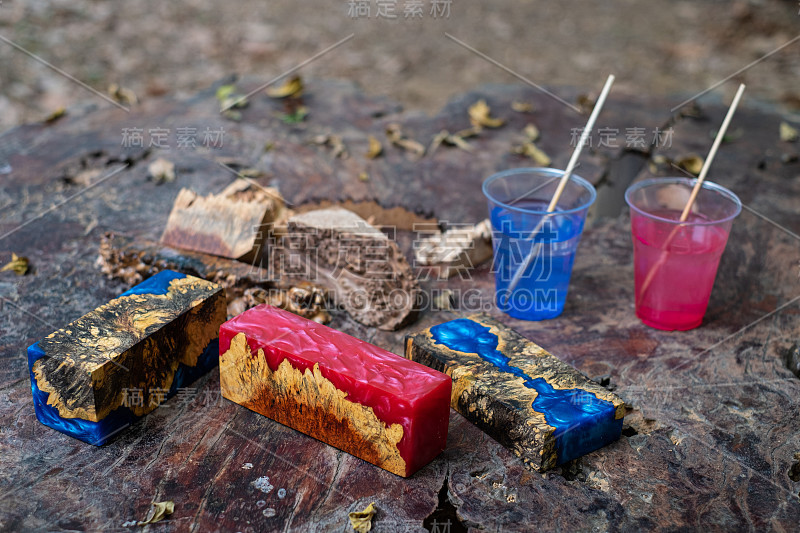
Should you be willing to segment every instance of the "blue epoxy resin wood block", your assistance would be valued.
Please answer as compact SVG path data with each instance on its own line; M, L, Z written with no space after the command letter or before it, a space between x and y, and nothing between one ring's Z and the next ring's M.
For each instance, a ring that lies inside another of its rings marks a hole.
M479 314L446 322L406 337L406 357L448 374L453 380L451 407L520 457L527 466L542 471L584 455L617 440L620 436L625 408L622 400L572 367L514 331L485 315Z
M162 402L218 364L218 328L226 319L226 302L224 288L201 279L166 269L29 347L28 360L35 411L39 422L90 444L101 445L137 419L155 409Z

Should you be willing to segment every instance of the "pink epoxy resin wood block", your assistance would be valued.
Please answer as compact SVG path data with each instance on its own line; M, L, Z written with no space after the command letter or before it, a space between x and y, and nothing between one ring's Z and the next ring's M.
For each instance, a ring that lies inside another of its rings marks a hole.
M223 324L220 329L220 380L223 397L401 476L409 476L432 460L445 448L449 417L449 406L452 383L448 376L341 332L268 305L261 305L247 311Z

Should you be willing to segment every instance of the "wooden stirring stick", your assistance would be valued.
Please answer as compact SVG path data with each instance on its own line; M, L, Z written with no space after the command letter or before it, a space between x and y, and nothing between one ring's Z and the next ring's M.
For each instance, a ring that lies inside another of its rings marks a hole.
M740 84L725 118L718 132L691 193L690 197L681 214L679 221L684 222L687 220L693 205L701 189L712 162L723 139L727 129L745 89L745 84ZM653 280L657 272L667 260L667 249L679 231L683 224L678 224L673 229L664 242L659 259L655 265L651 268L643 283L639 294L643 297Z
M614 75L609 75L606 82L582 133L576 147L560 180L559 184L547 209L547 214L541 219L526 240L533 240L552 215L576 165L585 143L603 106L615 79ZM506 302L518 284L531 262L538 254L542 243L537 243L526 257L516 271L508 287L507 292Z

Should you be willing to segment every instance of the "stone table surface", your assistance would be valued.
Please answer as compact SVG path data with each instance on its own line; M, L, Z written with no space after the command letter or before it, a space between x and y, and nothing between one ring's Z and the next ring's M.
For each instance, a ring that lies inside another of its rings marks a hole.
M285 103L256 93L237 121L220 115L214 86L188 99L147 100L128 113L103 103L72 111L55 122L23 125L0 136L0 156L11 169L0 177L0 262L5 263L13 252L29 258L33 271L22 277L0 272L0 530L121 531L124 522L144 517L153 501L175 501L175 513L148 531L349 531L347 513L377 503L373 531L528 531L532 530L619 531L698 529L794 530L800 522L800 278L800 168L796 145L779 139L780 115L741 106L708 178L733 190L746 206L733 227L702 327L688 332L661 332L642 325L634 315L632 246L622 193L633 180L681 173L668 165L692 153L705 154L727 109L711 103L672 113L673 101L611 95L577 172L597 185L599 196L583 235L563 316L544 322L519 322L498 312L492 301L493 283L488 264L480 265L461 278L421 280L428 303L444 289L453 290L454 310L426 308L417 322L396 333L368 329L335 310L332 326L400 354L403 335L457 316L485 310L619 394L630 407L620 441L546 474L527 471L516 457L452 411L447 451L410 479L402 479L220 398L217 369L99 449L38 424L33 409L24 348L125 290L121 282L103 277L95 264L101 235L107 231L158 240L176 194L184 186L203 194L222 190L235 176L225 167L261 170L260 184L277 186L292 205L335 203L351 206L386 227L412 260L416 223L476 223L487 215L479 184L493 171L536 164L511 150L528 122L540 128L539 145L561 169L571 154L574 131L587 117L527 85L487 86L455 98L436 116L406 111L387 99L369 97L348 82L309 80L303 98L309 116L297 124L287 123ZM406 136L427 146L438 132L469 128L468 107L482 97L506 124L467 139L474 151L444 145L420 158L388 142L384 129L398 123ZM148 178L147 166L160 156L176 163L177 179L162 184ZM339 134L350 156L337 158L330 146L315 144L315 136ZM366 159L369 134L383 142L383 156ZM578 90L554 89L570 105L583 100ZM258 87L260 80L239 80L240 94ZM514 102L532 103L533 111L519 112Z

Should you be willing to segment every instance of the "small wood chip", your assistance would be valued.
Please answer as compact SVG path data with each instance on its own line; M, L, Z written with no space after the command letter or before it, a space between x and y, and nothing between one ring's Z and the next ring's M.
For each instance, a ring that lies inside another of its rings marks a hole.
M366 158L373 159L381 155L383 151L382 145L378 139L371 135L370 135L368 139L369 146L366 154Z

